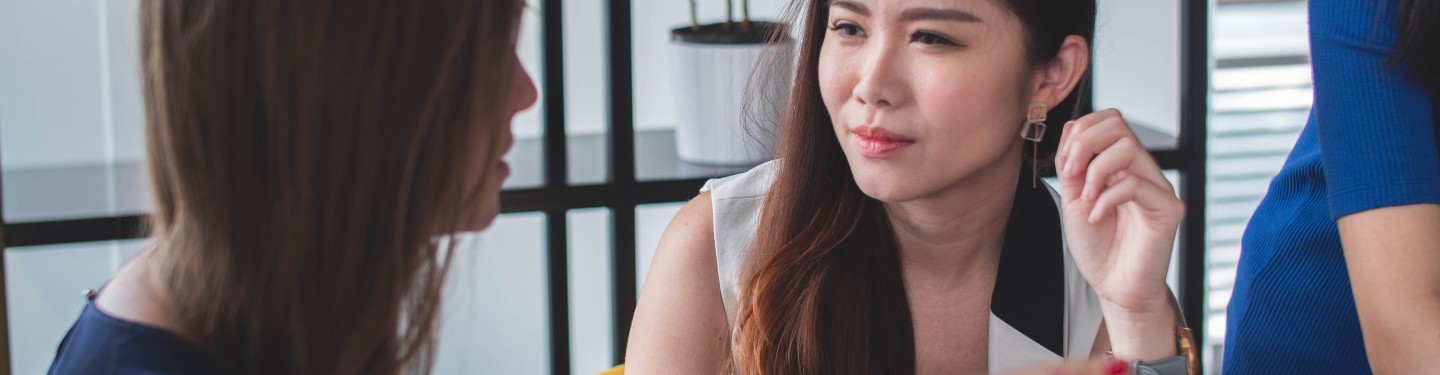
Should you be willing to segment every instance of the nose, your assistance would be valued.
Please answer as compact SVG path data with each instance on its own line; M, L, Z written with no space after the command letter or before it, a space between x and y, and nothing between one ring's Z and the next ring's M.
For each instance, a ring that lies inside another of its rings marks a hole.
M538 97L538 91L532 78L516 55L513 61L515 68L515 75L512 80L512 87L509 110L512 115L531 107L537 103Z
M884 108L895 107L903 105L908 101L902 63L899 59L899 55L883 42L870 48L865 49L861 66L859 70L859 80L855 87L852 95L858 103L874 108Z

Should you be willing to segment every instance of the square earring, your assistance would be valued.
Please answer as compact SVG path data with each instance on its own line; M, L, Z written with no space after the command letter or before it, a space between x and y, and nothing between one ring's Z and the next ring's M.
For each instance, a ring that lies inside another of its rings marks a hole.
M1020 134L1021 138L1034 142L1040 142L1043 138L1047 126L1045 122L1048 110L1048 106L1043 103L1036 102L1031 104L1027 113L1027 120Z

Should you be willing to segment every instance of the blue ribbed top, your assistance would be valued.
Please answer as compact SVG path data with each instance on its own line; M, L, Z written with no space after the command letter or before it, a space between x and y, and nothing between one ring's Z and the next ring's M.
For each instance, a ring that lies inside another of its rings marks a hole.
M1395 41L1395 0L1310 0L1309 5L1311 52L1314 80L1314 103L1309 119L1288 159L1252 218L1244 234L1234 290L1227 314L1224 372L1228 374L1346 374L1370 372L1335 218L1375 208L1422 203L1440 203L1440 156L1437 151L1431 93L1405 81L1405 71L1387 64Z
M60 344L48 375L166 375L215 374L219 372L207 354L173 333L162 329L123 320L109 315L98 309L92 301L86 304L79 317Z

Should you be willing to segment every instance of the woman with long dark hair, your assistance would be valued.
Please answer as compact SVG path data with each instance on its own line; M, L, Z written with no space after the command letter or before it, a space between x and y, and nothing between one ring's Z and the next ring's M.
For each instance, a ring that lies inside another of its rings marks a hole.
M1366 373L1411 374L1440 372L1440 148L1440 115L1440 2L1432 0L1310 0L1309 25L1315 99L1310 117L1293 149L1247 227L1227 319L1224 371L1233 374L1309 373Z
M500 159L513 140L508 126L514 114L536 102L535 88L516 58L516 40L523 4L520 0L310 1L268 0L144 0L140 6L148 162L153 200L151 246L128 263L88 304L60 346L50 374L373 374L428 373L434 357L442 292L455 232L484 229L497 215L499 189L509 170Z
M1164 276L1184 206L1117 110L1078 116L1095 27L1095 1L982 0L974 1L812 0L792 3L791 14L803 15L797 74L782 127L777 160L738 175L709 182L701 195L683 208L665 232L640 298L627 351L627 372L638 374L910 374L968 373L1011 370L1034 364L1110 356L1173 373L1186 371L1186 336ZM1060 179L1058 191L1035 178L1052 154Z

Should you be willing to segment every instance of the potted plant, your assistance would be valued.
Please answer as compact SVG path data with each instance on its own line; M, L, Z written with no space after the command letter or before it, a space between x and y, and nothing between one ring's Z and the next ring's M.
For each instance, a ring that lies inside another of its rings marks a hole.
M786 26L782 23L749 20L749 0L742 0L742 19L737 23L733 16L733 0L726 0L726 21L701 25L696 14L696 0L690 0L691 23L671 30L671 85L676 104L676 147L679 158L686 162L710 165L753 165L770 159L773 153L774 138L789 85L793 49ZM761 64L764 56L774 57L774 64Z

